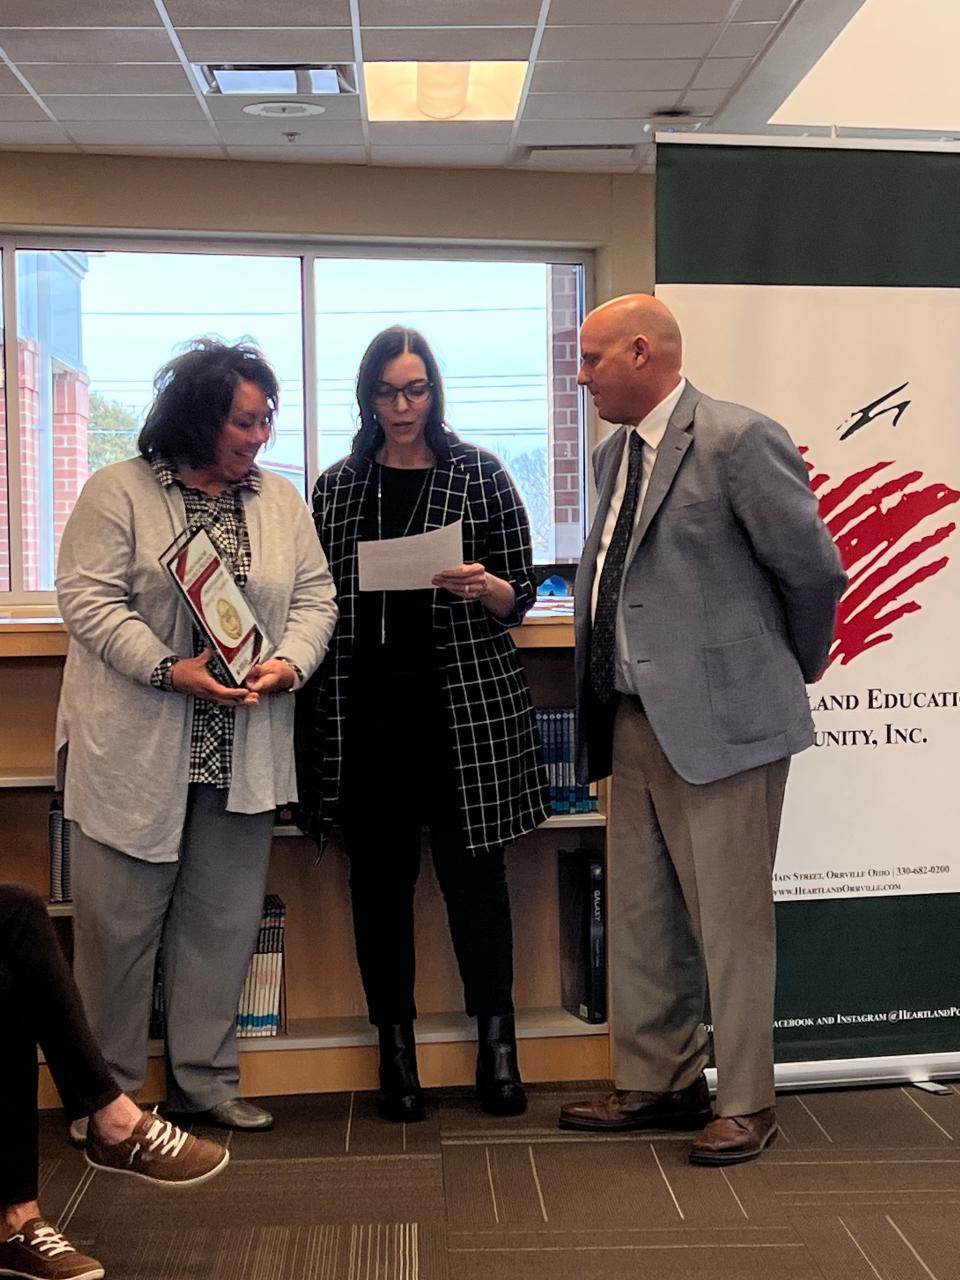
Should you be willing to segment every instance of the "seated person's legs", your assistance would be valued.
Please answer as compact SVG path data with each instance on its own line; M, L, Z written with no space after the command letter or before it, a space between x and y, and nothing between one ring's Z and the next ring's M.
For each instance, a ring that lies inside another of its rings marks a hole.
M47 1280L96 1280L104 1274L100 1264L77 1253L43 1218L38 1203L37 1046L39 1042L69 1116L91 1115L87 1160L95 1167L171 1184L188 1185L214 1176L228 1163L228 1152L217 1143L197 1138L142 1110L117 1088L86 1024L79 995L40 896L22 885L0 885L0 1023L9 1031L4 1053L0 1055L0 1118L6 1138L6 1152L0 1164L0 1271Z

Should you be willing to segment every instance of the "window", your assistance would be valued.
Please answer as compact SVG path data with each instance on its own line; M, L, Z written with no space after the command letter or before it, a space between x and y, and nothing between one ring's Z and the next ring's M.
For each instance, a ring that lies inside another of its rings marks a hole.
M231 342L248 337L267 352L281 381L281 406L275 443L262 455L264 464L289 476L302 489L305 472L299 259L215 254L18 250L17 255L17 308L21 369L19 395L23 586L26 592L53 588L56 555L63 528L87 476L102 465L137 455L137 436L152 395L153 374L190 338L211 334Z
M353 393L356 372L367 344L383 328L398 323L421 331L437 356L444 380L447 422L461 438L497 453L513 475L530 514L536 561L543 563L577 560L582 546L582 514L580 398L577 387L577 337L582 295L582 268L576 265L533 262L319 259L316 266L319 464L322 469L348 453L358 417Z
M8 310L16 315L17 363L9 369L10 441L0 400L0 589L12 603L38 601L53 589L57 551L66 520L87 477L100 467L134 454L156 371L191 338L210 334L231 342L248 337L264 350L282 384L275 442L262 455L263 464L290 479L306 496L316 472L348 453L356 425L354 385L359 359L372 336L391 323L420 328L437 353L445 381L448 423L462 438L498 453L511 471L530 511L536 561L546 563L576 561L583 537L582 402L576 384L576 333L583 307L583 265L524 256L506 260L322 255L311 250L207 244L193 248L136 242L19 242L12 237L3 241Z
M6 366L4 341L3 278L0 269L0 592L8 592L10 588L9 508L8 489L6 387Z

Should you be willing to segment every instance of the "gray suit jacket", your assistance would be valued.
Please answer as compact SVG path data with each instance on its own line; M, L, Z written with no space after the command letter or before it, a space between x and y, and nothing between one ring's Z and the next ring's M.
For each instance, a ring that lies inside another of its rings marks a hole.
M632 686L670 763L689 783L704 784L792 754L813 744L813 726L804 685L823 674L832 637L837 603L847 581L836 549L821 519L799 450L781 426L753 410L704 396L688 382L661 441L624 573L621 598ZM599 502L578 570L576 586L576 668L578 711L578 770L582 779L595 779L611 773L612 717L593 697L589 679L591 593L600 538L619 468L627 429L622 426L596 448L593 459Z

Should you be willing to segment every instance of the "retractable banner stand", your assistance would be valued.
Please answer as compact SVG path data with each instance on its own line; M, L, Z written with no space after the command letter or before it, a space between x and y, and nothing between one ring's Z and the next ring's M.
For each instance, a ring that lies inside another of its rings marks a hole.
M780 1083L818 1083L960 1074L960 348L960 153L953 151L856 149L852 146L704 144L699 141L660 144L657 165L657 295L676 312L684 334L686 375L706 394L752 406L785 425L803 454L820 507L849 575L826 676L809 690L817 744L792 762L775 875L780 951L775 1035Z

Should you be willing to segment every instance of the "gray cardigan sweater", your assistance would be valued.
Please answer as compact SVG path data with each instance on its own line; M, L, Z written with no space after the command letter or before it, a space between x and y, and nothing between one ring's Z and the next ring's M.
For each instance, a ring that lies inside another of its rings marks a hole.
M64 785L64 813L94 839L144 861L176 860L186 810L193 698L151 688L150 674L167 654L192 655L192 623L159 556L186 524L180 488L160 486L148 462L139 458L104 467L87 481L64 531L58 563L57 587L60 610L70 637L57 718L58 773ZM275 647L308 677L323 659L338 616L332 579L304 501L288 481L264 470L261 495L242 489L252 564L244 592ZM257 706L236 709L232 778L226 807L240 813L261 812L297 799L292 741L294 698L281 694L263 697Z

